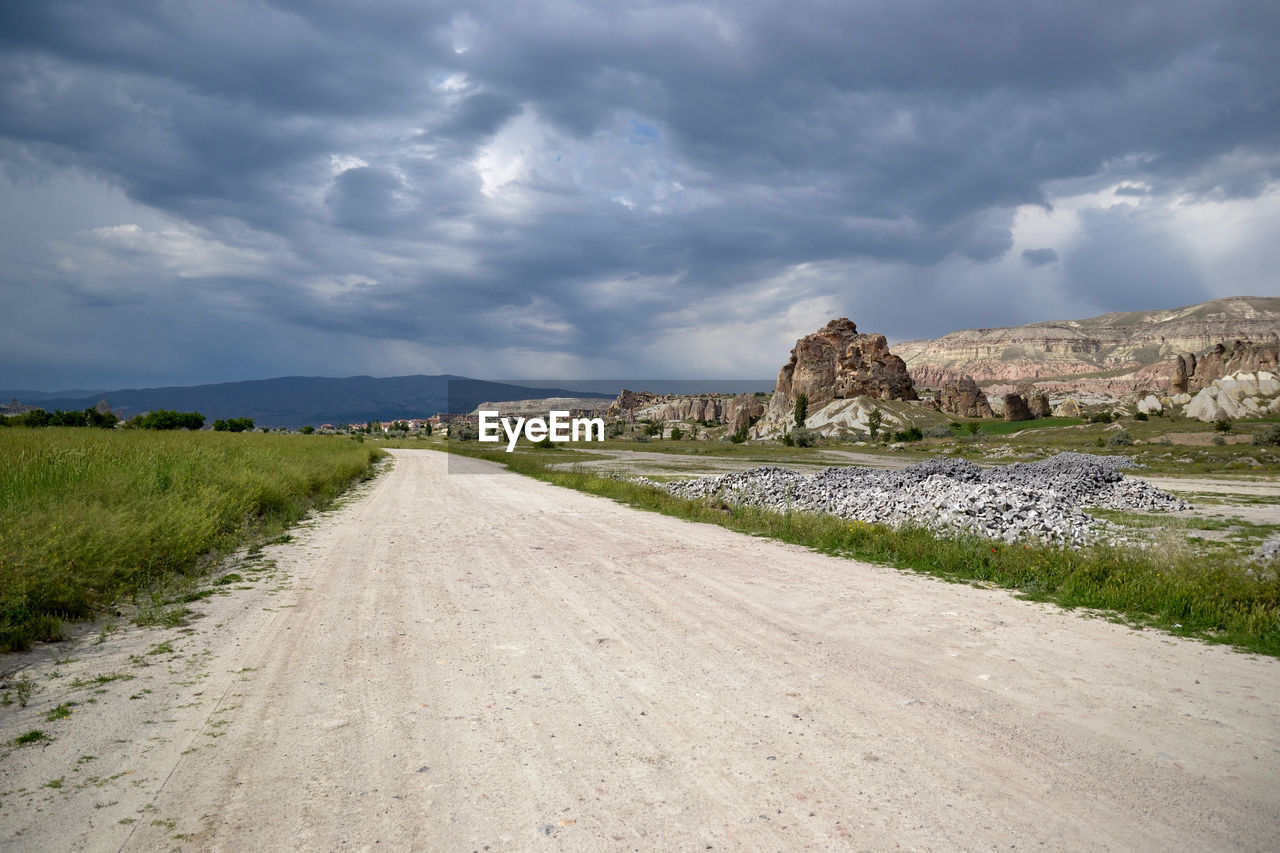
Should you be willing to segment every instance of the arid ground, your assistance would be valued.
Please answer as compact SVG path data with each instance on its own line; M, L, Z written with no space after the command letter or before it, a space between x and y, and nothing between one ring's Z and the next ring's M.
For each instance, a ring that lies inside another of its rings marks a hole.
M1275 850L1280 841L1280 662L1016 599L1008 593L945 582L636 510L502 471L490 464L432 452L400 450L390 470L245 569L247 582L193 605L202 615L186 628L92 633L4 660L5 670L33 685L28 703L0 710L3 741L37 728L51 738L5 749L0 764L0 845L3 849L422 850L962 849Z

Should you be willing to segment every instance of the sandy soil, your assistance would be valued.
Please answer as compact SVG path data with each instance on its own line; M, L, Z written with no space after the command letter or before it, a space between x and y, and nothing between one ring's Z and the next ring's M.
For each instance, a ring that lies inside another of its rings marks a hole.
M973 849L1274 850L1280 846L1280 662L1091 619L989 590L951 584L638 511L471 463L475 474L448 473L441 454L395 450L395 468L364 488L364 494L271 551L280 576L195 605L207 614L189 629L130 631L13 658L40 686L27 707L2 709L2 738L40 727L53 741L9 749L0 761L0 847L7 849L411 850ZM52 706L78 700L66 719L44 722ZM99 673L134 677L73 689Z

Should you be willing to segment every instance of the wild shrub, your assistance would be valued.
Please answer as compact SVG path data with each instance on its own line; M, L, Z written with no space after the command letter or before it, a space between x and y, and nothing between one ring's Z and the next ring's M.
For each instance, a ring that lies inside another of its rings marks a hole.
M1253 443L1259 446L1280 446L1280 424L1272 424L1267 428L1254 436Z
M791 432L791 437L794 445L800 447L812 447L819 443L820 436L816 431L798 427Z
M1134 440L1131 434L1126 430L1119 430L1111 435L1107 441L1107 446L1114 448L1133 445Z

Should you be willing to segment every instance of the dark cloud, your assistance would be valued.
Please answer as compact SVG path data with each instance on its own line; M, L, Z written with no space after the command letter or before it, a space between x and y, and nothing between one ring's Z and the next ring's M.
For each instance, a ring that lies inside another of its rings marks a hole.
M989 272L1008 258L1026 275L1061 274L1059 308L1075 313L1191 301L1210 292L1174 231L1124 211L1084 213L1085 234L1063 250L1017 246L1014 210L1028 204L1050 210L1066 187L1154 205L1178 197L1213 203L1265 198L1280 166L1280 66L1271 59L1280 33L1280 11L1256 2L948 4L937 0L775 6L734 3L561 4L384 0L356 3L14 0L0 11L0 169L16 184L47 182L50 211L67 183L90 180L119 193L93 222L65 215L63 228L17 224L0 282L13 330L37 316L49 328L58 315L31 294L30 281L65 296L68 325L105 317L135 340L167 341L184 323L163 318L186 309L217 318L218 336L197 336L205 362L248 371L217 343L244 339L260 364L295 373L317 360L311 341L339 335L353 351L398 352L395 371L426 360L510 373L523 354L613 359L619 366L665 333L747 311L785 313L786 305L851 306L905 336L945 331L956 311L943 270L974 270L971 280L1001 282L963 305L987 325L1024 320L1020 283ZM102 343L84 336L75 359L92 364ZM41 358L15 353L11 371L33 370ZM94 230L141 222L140 232Z
M1046 248L1026 249L1021 254L1024 262L1031 267L1039 267L1054 263L1058 260L1058 254L1053 248L1045 247Z

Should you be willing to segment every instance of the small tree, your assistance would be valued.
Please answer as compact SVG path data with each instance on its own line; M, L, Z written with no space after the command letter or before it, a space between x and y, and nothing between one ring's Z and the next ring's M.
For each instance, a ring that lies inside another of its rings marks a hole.
M794 419L796 427L804 428L807 416L808 398L806 393L800 393L796 399L794 410Z
M878 408L872 411L868 417L868 430L872 441L876 440L883 423L883 415Z
M314 426L310 425L305 425L300 429L300 433L308 435L313 434L315 430Z
M1225 417L1223 417L1216 420L1214 423L1215 430L1222 433L1228 433L1232 430L1233 424L1232 419Z
M430 421L428 421L425 426L425 432L428 437L432 436L433 432L433 427Z
M678 426L674 426L670 432L670 439L676 441L681 440L683 436L683 432Z

